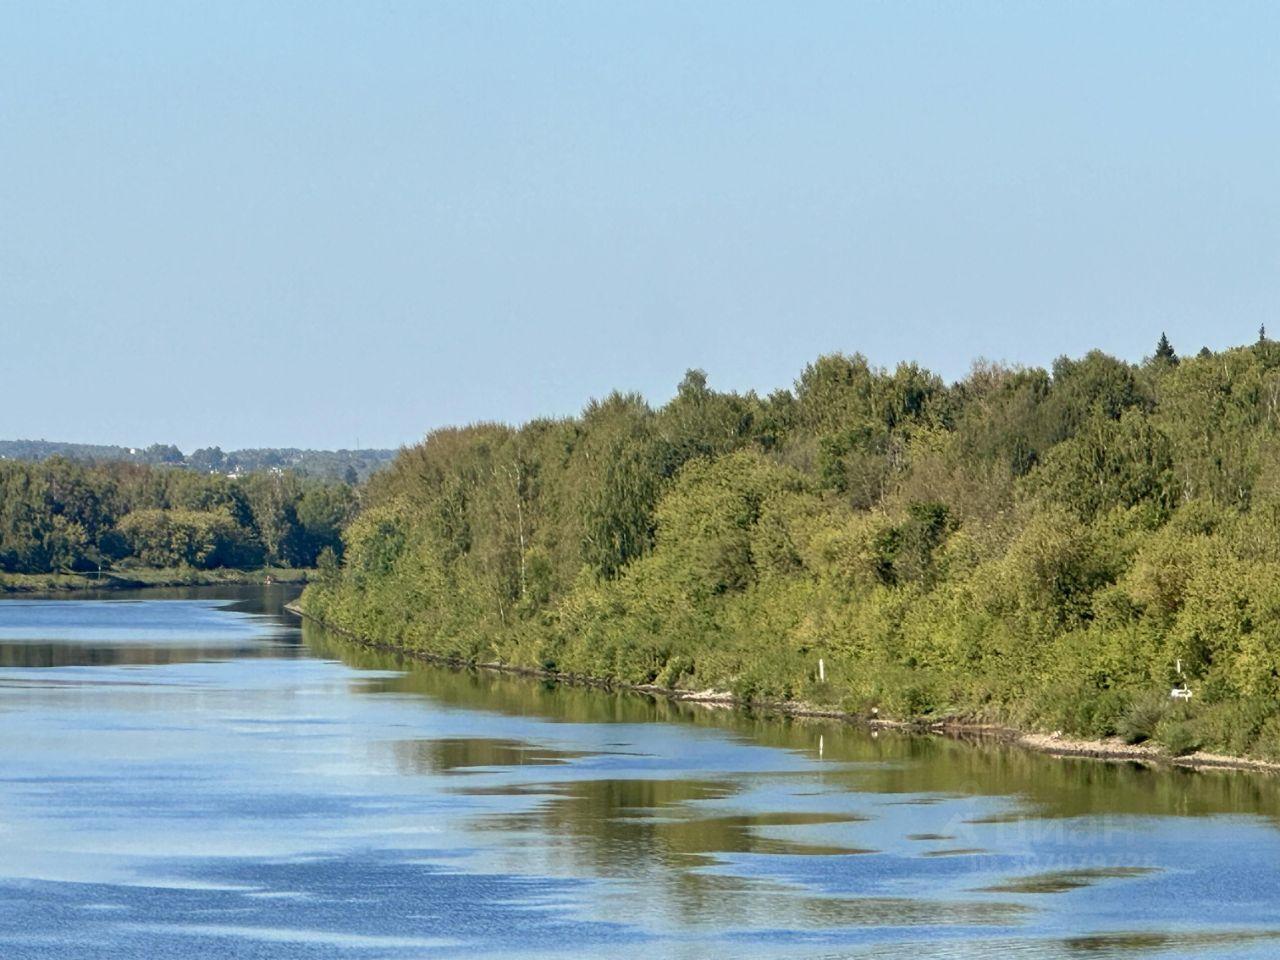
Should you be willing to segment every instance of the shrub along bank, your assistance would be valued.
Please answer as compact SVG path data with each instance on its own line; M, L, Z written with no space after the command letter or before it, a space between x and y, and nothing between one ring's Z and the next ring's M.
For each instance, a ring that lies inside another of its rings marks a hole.
M345 531L342 563L328 554L302 602L310 615L368 639L430 654L688 690L723 689L747 700L790 700L892 718L959 717L1092 737L1117 734L1182 752L1199 748L1280 759L1280 345L1269 342L1180 360L1163 338L1154 356L1135 365L1096 352L1043 370L981 364L952 386L913 364L879 370L858 356L824 356L804 370L793 389L762 396L713 391L695 370L660 409L621 393L590 404L577 418L438 430L369 482L361 512ZM1169 699L1179 661L1195 697L1188 703Z

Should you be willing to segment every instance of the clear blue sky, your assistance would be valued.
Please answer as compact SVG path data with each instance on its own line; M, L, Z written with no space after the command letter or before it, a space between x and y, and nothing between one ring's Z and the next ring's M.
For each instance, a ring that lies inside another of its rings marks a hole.
M862 351L880 365L912 358L954 379L978 356L1037 365L1096 346L1137 360L1165 329L1180 351L1251 341L1263 321L1280 331L1280 3L522 2L76 3L0 1L0 436L197 446L401 444L441 424L571 413L615 386L665 401L688 366L707 369L714 387L765 390L790 384L805 363L824 351Z

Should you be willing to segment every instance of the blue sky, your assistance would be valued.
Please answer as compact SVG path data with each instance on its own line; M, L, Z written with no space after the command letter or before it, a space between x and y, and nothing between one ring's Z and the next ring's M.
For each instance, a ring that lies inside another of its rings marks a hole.
M0 18L0 436L201 446L402 444L441 424L571 413L616 386L665 401L687 367L705 368L714 387L767 390L790 384L805 363L824 351L862 351L880 365L911 358L956 379L977 356L1039 365L1095 346L1137 360L1164 329L1181 351L1251 341L1260 323L1280 323L1280 5L1239 3L450 3L2 3Z

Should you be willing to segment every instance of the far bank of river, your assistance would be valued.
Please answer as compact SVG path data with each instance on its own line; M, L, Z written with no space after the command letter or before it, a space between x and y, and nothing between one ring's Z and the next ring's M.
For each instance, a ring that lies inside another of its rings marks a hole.
M0 573L0 594L27 594L58 593L70 591L133 590L154 587L225 586L271 583L304 584L312 571L304 568L268 567L244 570L225 568L203 570L188 568L136 568L80 573L30 574Z

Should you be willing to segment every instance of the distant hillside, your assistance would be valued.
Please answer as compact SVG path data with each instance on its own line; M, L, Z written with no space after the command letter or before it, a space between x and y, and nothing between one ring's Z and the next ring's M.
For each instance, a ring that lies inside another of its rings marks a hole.
M40 462L56 455L79 461L122 462L183 467L204 473L236 475L275 468L293 470L308 476L352 482L361 481L393 460L396 450L372 449L327 451L290 448L259 448L225 452L217 447L203 448L186 455L174 445L155 444L145 447L129 447L36 440L0 440L0 459Z

